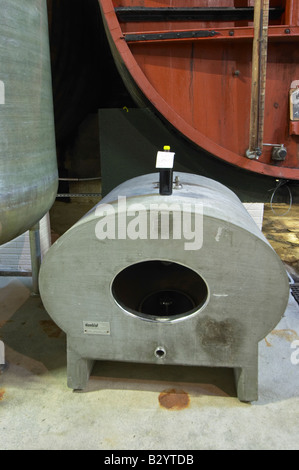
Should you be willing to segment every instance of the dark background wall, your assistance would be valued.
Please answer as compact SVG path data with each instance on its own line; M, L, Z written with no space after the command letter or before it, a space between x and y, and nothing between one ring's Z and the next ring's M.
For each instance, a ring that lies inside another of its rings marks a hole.
M123 106L124 102L134 106L115 67L103 29L98 0L47 0L48 6L50 44L52 67L53 96L58 160L60 172L64 173L68 150L78 138L80 126L90 114L96 114L100 108Z

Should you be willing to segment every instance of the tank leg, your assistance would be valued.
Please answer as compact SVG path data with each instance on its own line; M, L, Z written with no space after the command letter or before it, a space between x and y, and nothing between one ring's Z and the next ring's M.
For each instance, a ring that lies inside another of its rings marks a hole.
M236 388L238 397L240 401L245 402L250 402L258 400L258 356L256 352L256 356L252 358L252 363L245 366L239 367L234 369Z
M32 295L39 295L39 286L38 281L41 262L41 258L40 235L40 226L39 222L29 230L30 250L31 257L32 273Z
M68 345L67 354L67 383L68 387L74 390L83 390L87 385L94 361L90 359L83 358Z

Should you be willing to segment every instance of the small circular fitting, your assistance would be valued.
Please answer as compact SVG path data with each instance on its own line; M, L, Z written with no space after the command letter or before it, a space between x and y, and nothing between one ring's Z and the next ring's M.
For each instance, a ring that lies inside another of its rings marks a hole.
M155 356L160 359L164 358L166 355L166 351L164 347L160 346L158 346L155 351Z

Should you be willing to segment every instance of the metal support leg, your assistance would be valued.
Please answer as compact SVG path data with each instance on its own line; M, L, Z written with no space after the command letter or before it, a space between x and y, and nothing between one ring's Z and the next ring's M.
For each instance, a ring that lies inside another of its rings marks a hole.
M252 354L251 363L244 366L238 367L234 369L237 394L240 401L247 402L258 401L258 354L257 352L254 354Z
M3 373L6 368L5 357L5 349L4 342L0 340L0 376Z
M33 226L29 231L30 247L31 258L32 272L32 291L33 295L39 295L39 291L38 278L40 269L41 261L40 233L40 226L39 222Z
M67 383L68 387L74 390L84 390L88 382L93 365L94 361L90 359L82 358L77 352L72 349L71 344L71 338L67 338L67 344L68 342L67 351Z

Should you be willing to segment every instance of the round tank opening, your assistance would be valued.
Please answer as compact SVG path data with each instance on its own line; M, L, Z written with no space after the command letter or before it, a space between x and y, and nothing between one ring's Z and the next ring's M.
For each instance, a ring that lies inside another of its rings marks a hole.
M200 309L206 302L208 295L208 289L206 283L200 275L191 269L177 263L158 260L153 261L147 261L134 264L121 271L114 279L112 285L112 293L115 300L125 311L149 320L160 321L168 321L189 316Z

